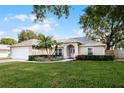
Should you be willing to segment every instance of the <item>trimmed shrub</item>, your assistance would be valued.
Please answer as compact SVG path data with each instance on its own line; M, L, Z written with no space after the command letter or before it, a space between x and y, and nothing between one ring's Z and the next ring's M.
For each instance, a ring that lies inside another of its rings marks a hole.
M76 55L76 60L89 60L102 61L109 61L114 60L114 56L108 55L78 55L77 57Z
M45 61L58 60L62 59L63 57L59 55L53 55L49 56L52 58L50 60L48 55L30 55L29 57L29 61Z
M40 57L36 57L35 56L34 61L49 61L49 59L48 58Z

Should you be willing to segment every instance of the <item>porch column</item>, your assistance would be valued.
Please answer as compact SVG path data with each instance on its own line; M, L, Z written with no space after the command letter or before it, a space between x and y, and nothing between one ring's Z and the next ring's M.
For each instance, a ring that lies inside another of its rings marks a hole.
M64 45L64 49L63 54L64 58L68 58L67 53L67 45Z
M74 44L75 53L75 57L78 55L80 54L77 52L79 52L78 48L78 44Z

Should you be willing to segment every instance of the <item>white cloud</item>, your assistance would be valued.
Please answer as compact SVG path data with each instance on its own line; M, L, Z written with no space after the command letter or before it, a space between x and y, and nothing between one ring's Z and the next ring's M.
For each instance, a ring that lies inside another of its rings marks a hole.
M40 31L44 32L53 31L59 24L52 18L47 18L49 19L44 19L43 22L40 22L34 23L28 26L18 27L13 29L12 31L15 32L19 33L21 31L27 29L37 32L42 32ZM30 20L34 21L32 20L34 20L34 16L30 15ZM25 16L24 18L26 18ZM24 20L23 18L22 20Z
M84 29L81 29L77 31L77 35L79 36L83 36L82 37L86 35L83 30Z
M4 21L8 21L8 18L6 17L5 16Z
M27 28L27 29L31 29L31 30L39 32L42 31L51 31L55 29L52 27L53 26L47 23L45 24L35 24L28 27Z
M21 15L17 15L13 17L21 21L26 21L24 20L28 19L28 15L20 14Z
M15 15L10 15L5 17L4 20L5 21L13 20L16 19L24 22L25 21L29 20L30 21L34 21L36 17L34 16L36 15L28 14L30 15L26 14L19 14Z
M35 16L33 15L26 15L20 14L22 15L13 15L15 16L9 15L9 16L4 18L4 21L14 21L16 20L14 19L19 20L23 22L27 21L31 21L30 24L25 24L25 22L23 26L16 26L16 27L11 29L12 32L14 32L14 35L11 37L16 38L17 38L17 34L21 32L23 30L24 30L28 29L33 31L36 32L40 33L40 32L46 35L52 33L51 31L55 31L59 25L55 19L51 18L44 19L43 22L38 22L34 23L33 20L34 22ZM16 37L12 37L15 35L16 35ZM0 32L1 35L3 33L1 32ZM2 36L5 37L6 37L6 35ZM27 25L29 26L24 26Z
M34 21L36 19L35 15L29 15L29 19L32 21Z
M9 36L8 36L6 32L4 31L0 31L0 39L3 38L13 38Z
M56 22L55 26L59 26L58 22L57 24Z
M39 21L34 24L27 27L21 27L13 29L14 32L20 32L20 28L21 30L24 29L30 29L36 31L41 31L41 30L45 31L49 31L54 30L52 29L59 26L59 25L54 18L46 18L48 19L44 19L43 22ZM27 15L28 14L19 14L17 15L9 15L3 19L5 20L3 21L8 21L13 20L14 22L15 18L17 20L23 21L21 22L29 21L33 22L36 18L35 15L31 14Z
M0 36L2 36L6 33L4 31L0 31Z
M56 34L55 33L53 38L56 39L61 39L66 38L64 36Z
M73 30L75 34L75 36L79 37L83 37L86 36L86 35L83 30L84 29L81 29L77 30Z
M12 32L14 32L18 33L22 31L24 29L22 28L16 28L12 29Z
M43 24L39 23L35 23L35 24L25 27L21 27L15 28L11 31L19 33L20 32L23 30L27 29L37 32L39 32L44 31L42 32L46 31L44 32L49 31L53 31L55 27L55 26L52 25L47 23L44 24L43 22Z

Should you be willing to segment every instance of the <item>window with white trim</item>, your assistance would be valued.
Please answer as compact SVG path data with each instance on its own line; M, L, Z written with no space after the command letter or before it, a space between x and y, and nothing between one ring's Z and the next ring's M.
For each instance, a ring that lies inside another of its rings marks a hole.
M63 50L61 49L57 49L56 54L57 55L63 55Z
M88 48L88 55L93 55L93 49L92 48Z

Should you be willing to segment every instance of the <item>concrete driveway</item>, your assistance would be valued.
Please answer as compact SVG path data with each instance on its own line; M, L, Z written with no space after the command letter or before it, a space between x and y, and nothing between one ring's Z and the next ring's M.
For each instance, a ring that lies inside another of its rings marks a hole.
M0 63L12 62L16 62L16 61L20 62L24 62L26 60L20 60L8 59L2 59L4 60L0 60Z

